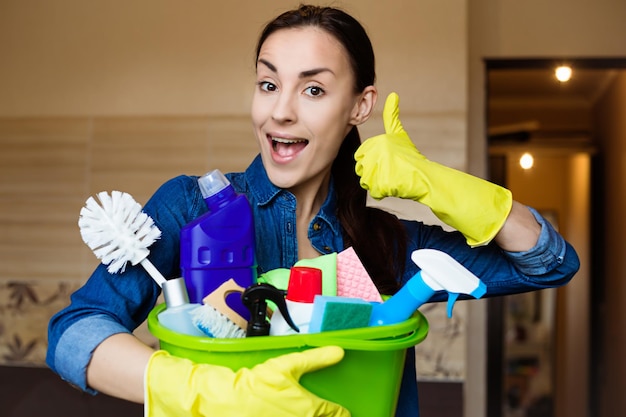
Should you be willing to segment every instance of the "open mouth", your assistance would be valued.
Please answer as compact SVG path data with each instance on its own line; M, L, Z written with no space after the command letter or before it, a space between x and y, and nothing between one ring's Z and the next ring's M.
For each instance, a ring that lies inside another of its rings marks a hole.
M272 150L277 154L282 157L290 157L295 155L304 149L308 144L308 140L302 139L288 139L276 137L271 137Z

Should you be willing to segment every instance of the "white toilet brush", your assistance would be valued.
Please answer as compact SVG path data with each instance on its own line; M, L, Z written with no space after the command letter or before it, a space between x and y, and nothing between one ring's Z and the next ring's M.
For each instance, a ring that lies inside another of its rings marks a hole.
M112 191L110 197L106 191L97 194L100 204L92 196L87 200L85 206L81 209L78 223L83 240L107 268L110 273L124 272L128 261L133 265L141 264L159 286L163 287L166 280L162 275L147 258L150 252L148 248L161 236L161 232L155 224L152 218L142 211L141 205L135 201L131 195L118 191Z

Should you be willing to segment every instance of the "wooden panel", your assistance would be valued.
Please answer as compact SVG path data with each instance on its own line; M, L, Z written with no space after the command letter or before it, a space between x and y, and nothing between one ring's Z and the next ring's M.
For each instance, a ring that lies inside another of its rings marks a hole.
M77 278L80 274L81 242L76 223L85 192L86 154L90 124L88 119L0 119L0 142L2 149L0 156L0 230L0 280L37 280Z
M249 116L243 117L221 118L211 118L209 125L209 131L210 149L209 162L211 169L219 169L223 172L237 172L245 170L252 161L258 152L258 146Z
M144 118L97 118L94 123L93 145L91 150L92 168L89 188L91 195L100 191L116 189L132 194L139 203L144 204L156 189L169 178L182 174L203 174L208 168L208 157L207 118L199 117L146 117Z
M0 198L23 198L30 199L75 197L78 190L83 190L83 178L86 171L86 148L90 126L89 119L0 119L0 144L2 148L0 155Z
M30 201L13 201L8 204L0 203L0 228L2 235L0 242L0 280L22 280L75 279L82 276L81 262L84 245L80 237L77 222L83 199L54 200L34 199Z

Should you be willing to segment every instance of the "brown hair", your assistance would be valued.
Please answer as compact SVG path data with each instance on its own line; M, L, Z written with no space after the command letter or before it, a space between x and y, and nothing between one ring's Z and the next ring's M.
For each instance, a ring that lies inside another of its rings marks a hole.
M346 248L352 246L382 294L394 294L399 287L399 280L403 274L407 243L406 231L396 216L382 210L366 206L367 193L360 185L359 178L355 172L354 154L361 142L358 130L355 125L345 138L332 167L332 173L338 197L337 215L343 227L344 243ZM359 93L375 82L375 57L369 37L360 23L350 15L337 8L306 5L301 5L299 8L285 12L266 25L258 41L256 52L257 58L264 42L273 33L281 29L308 26L315 26L334 36L343 46L348 55L355 80L355 93Z

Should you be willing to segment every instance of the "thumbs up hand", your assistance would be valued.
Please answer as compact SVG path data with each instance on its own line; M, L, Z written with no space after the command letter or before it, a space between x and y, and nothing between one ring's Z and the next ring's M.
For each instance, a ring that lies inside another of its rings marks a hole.
M512 207L512 196L509 190L479 178L431 161L419 152L404 129L399 119L399 96L391 92L386 101L383 112L383 121L386 133L365 140L355 153L356 164L355 169L360 178L360 186L367 190L373 198L396 197L413 200L427 205L440 220L462 233L470 246L478 246L487 244L492 240L504 224Z
M368 191L374 199L381 199L385 197L395 197L418 200L426 191L420 182L420 178L414 175L408 177L404 174L414 172L419 163L427 159L417 150L404 128L399 118L399 96L395 93L390 93L386 100L383 112L383 121L386 133L368 139L358 148L355 154L356 164L356 173L361 177L360 186Z

